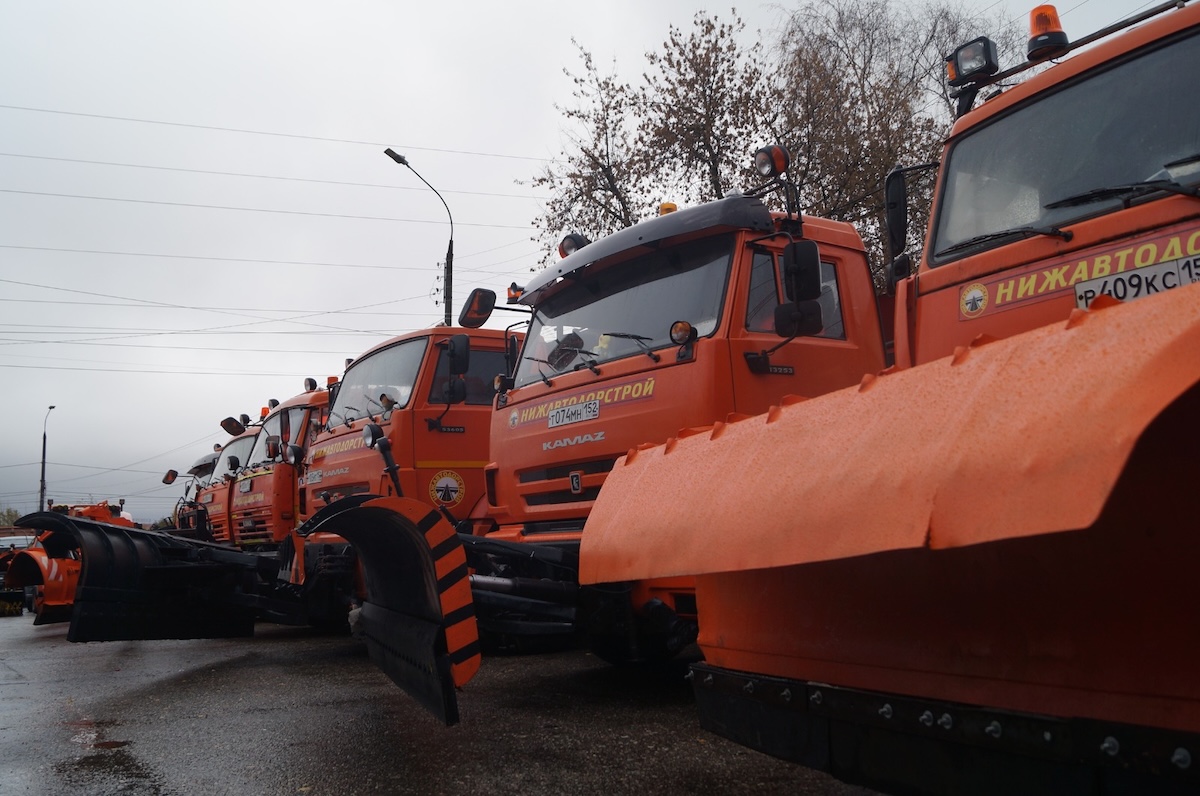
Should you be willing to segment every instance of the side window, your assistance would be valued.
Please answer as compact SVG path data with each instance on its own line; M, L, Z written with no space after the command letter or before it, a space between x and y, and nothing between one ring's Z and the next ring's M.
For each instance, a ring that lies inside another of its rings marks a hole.
M746 327L750 332L774 332L774 309L780 302L778 267L775 256L766 252L755 253L752 265L746 315ZM846 339L835 263L822 261L821 266L821 296L817 299L821 308L824 327L817 337L832 339Z
M824 327L819 337L835 339L845 339L844 325L837 280L836 268L834 264L822 261L821 266L821 295L818 300L821 308Z
M505 357L503 352L472 350L470 354L470 364L467 372L463 377L466 383L466 405L491 405L495 393L494 386L494 376L505 372ZM429 403L434 404L445 403L443 388L448 378L448 361L442 350L439 354L438 362L428 399Z
M769 252L755 252L752 264L746 318L746 328L751 331L774 332L774 311L779 302L779 295L776 274L775 257Z

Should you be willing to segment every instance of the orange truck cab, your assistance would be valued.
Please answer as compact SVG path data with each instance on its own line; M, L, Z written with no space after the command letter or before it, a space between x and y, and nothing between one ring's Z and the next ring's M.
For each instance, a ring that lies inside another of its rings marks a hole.
M221 446L210 481L196 490L195 502L206 513L213 541L231 543L235 537L232 533L232 497L237 474L250 455L262 426L250 424L248 415L242 415L241 430L231 434L231 438Z
M967 42L947 59L960 110L942 154L923 254L908 256L904 169L888 177L886 187L896 304L895 367L866 374L857 386L682 436L668 444L632 452L614 468L589 518L581 553L584 584L624 577L695 576L703 663L691 667L702 726L747 745L890 793L1200 793L1200 639L1194 630L1200 541L1191 489L1200 435L1200 127L1194 66L1200 62L1200 6L1167 2L1072 44L1047 5L1033 10L1028 63L1002 72L987 38ZM1016 84L1013 78L1051 58L1062 60Z
M259 546L274 548L285 540L300 521L299 489L300 483L299 471L303 464L304 453L326 420L330 392L319 388L312 378L306 380L304 392L281 403L274 402L263 419L253 445L240 462L241 468L232 481L230 542L247 549ZM241 425L231 417L222 422L226 430L238 431Z
M755 196L732 195L723 200L666 213L579 248L535 277L518 298L533 313L516 369L491 419L492 464L488 466L488 513L496 527L484 537L493 544L508 544L509 555L473 556L475 596L481 629L509 637L584 632L596 653L614 662L665 658L695 639L696 608L693 582L687 578L640 580L626 577L579 593L576 571L585 521L618 457L642 445L660 443L686 428L762 412L786 395L815 396L856 382L863 372L884 367L886 345L861 238L850 225L798 214L773 213ZM774 147L761 153L780 159L787 155ZM797 337L799 323L812 327Z
M197 459L186 472L190 479L185 487L185 492L177 502L173 516L174 527L181 533L196 534L202 538L211 538L211 528L206 507L197 501L201 491L208 487L213 479L217 463L220 457L220 446L215 446L215 450ZM168 470L163 479L164 484L172 485L179 476L176 470Z
M449 512L458 520L466 520L484 494L484 467L489 462L487 426L494 397L494 377L506 371L505 334L501 331L434 327L398 336L364 353L349 365L331 403L327 420L307 452L300 494L300 510L307 518L344 497L407 495ZM463 386L460 399L447 403L447 386L451 381L451 344L457 337L470 353L466 371L452 379ZM377 443L371 448L363 432L369 425L379 429L397 468L389 474Z

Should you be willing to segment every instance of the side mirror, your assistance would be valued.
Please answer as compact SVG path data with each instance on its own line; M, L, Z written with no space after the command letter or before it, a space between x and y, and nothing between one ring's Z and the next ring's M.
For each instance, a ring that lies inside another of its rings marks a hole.
M908 225L908 208L905 175L904 170L896 169L889 173L885 179L885 208L889 257L894 260L906 249Z
M460 326L467 328L479 328L488 320L495 306L496 298L495 292L484 288L476 288L469 295L459 315L458 322Z
M278 458L281 452L281 440L279 436L271 435L265 441L266 452L268 459L273 461Z
M451 377L445 386L443 392L446 404L457 404L466 401L466 384L463 379Z
M279 439L284 443L290 442L291 438L290 417L290 411L286 410L279 413L280 432Z
M461 376L469 370L470 350L470 337L465 334L457 334L450 337L446 342L449 373L453 376Z
M791 302L803 302L817 299L821 294L820 267L820 255L819 248L815 242L806 240L789 243L783 250L783 274L786 296Z
M814 300L808 300L783 304L776 307L774 318L776 334L781 337L789 339L796 337L817 335L824 328L820 304Z
M238 436L245 432L248 419L247 415L242 415L243 420L242 422L232 417L227 417L220 422L220 426L225 432L231 436Z
M176 479L177 479L178 475L177 471L171 469L167 471L162 480L162 483L168 485L173 484Z
M230 472L234 472L238 471L241 467L240 459L235 455L230 455L228 458L228 468Z
M304 451L300 446L288 444L284 446L282 451L284 463L298 466L303 462L304 456Z

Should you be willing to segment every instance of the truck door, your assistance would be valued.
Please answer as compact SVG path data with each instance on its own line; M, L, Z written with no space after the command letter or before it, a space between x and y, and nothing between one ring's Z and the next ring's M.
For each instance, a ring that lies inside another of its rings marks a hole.
M450 377L445 345L436 345L433 350L438 359L431 378L424 383L414 415L413 441L415 474L418 493L412 497L447 507L456 518L464 519L484 492L483 468L489 461L490 416L494 396L493 379L506 370L503 350L471 349L469 370L463 377L466 384L465 401L448 406L445 397L445 388Z
M740 283L735 291L730 333L735 411L747 414L759 414L788 394L813 397L859 382L863 374L884 368L883 347L873 289L862 253L822 245L820 306L824 328L817 336L797 338L787 343L774 332L774 310L784 299L778 251L761 248L751 249L750 265L736 276ZM763 361L761 354L784 343Z

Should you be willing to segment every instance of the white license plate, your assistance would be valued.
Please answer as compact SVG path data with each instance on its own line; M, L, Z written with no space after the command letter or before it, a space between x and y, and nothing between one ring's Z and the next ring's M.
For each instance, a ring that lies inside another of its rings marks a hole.
M1109 295L1121 301L1128 301L1200 281L1200 258L1188 258L1159 264L1097 278L1077 284L1075 288L1077 307L1086 309L1098 295Z
M548 414L548 428L554 428L586 421L597 419L599 415L599 400L592 400L551 410Z

